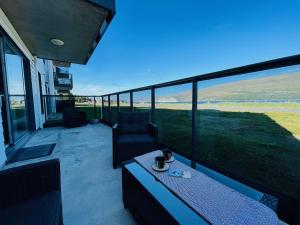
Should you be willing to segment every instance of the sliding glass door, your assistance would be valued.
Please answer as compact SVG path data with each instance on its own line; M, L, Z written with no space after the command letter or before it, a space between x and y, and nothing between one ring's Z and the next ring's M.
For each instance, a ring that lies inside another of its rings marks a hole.
M28 130L28 119L26 101L26 96L24 76L24 68L23 63L24 59L22 55L13 46L6 42L4 44L4 59L5 69L7 101L8 103L9 120L11 132L11 137L13 144L24 135Z

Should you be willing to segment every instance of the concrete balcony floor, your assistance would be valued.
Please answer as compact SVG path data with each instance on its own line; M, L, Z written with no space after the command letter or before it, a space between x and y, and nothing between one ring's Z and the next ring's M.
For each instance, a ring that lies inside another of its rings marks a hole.
M61 177L64 225L132 225L136 224L133 218L128 210L124 209L122 199L121 174L121 169L112 170L112 153L111 128L101 124L96 124L77 128L68 129L60 127L40 129L27 143L26 147L45 144L56 143L55 149L50 157L44 157L37 159L14 163L10 164L4 167L11 167L51 158L59 158L61 163Z
M26 144L25 147L47 144L56 143L55 148L51 156L8 164L3 169L52 158L59 158L61 163L61 181L64 224L67 225L135 225L137 224L128 210L124 209L122 199L121 168L114 170L112 167L112 145L111 128L101 124L89 125L82 127L69 129L61 127L45 128L37 131ZM287 225L283 222L279 221L278 225Z

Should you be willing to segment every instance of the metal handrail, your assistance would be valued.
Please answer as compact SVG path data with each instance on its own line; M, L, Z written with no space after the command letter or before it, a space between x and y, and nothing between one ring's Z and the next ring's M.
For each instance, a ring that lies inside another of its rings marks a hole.
M296 65L300 65L300 54L293 56L287 57L244 66L196 76L186 78L172 81L128 90L101 95L72 95L68 96L62 95L42 95L42 97L53 97L75 99L78 97L90 98L94 108L94 116L96 116L96 107L101 106L100 113L102 121L112 126L112 110L113 106L119 113L121 100L120 95L126 93L130 94L128 100L130 110L134 112L134 93L147 90L151 91L150 96L151 100L150 103L151 105L150 110L152 122L156 123L155 114L155 104L156 90L157 88L168 87L188 83L192 84L192 92L191 105L192 103L191 125L192 135L190 140L192 144L191 155L186 155L191 161L191 166L194 167L199 160L196 157L196 153L198 153L202 150L197 147L197 129L199 129L199 125L197 121L198 87L198 82L219 78L239 75L251 73L273 69ZM111 105L112 95L116 95L116 106ZM249 184L249 186L256 187L253 183L243 178L243 183ZM100 105L96 106L96 98L98 98L98 105L100 101ZM207 167L213 167L213 165L207 165Z
M300 54L296 55L267 61L234 68L190 77L176 80L142 87L106 94L97 97L102 97L102 115L104 115L104 110L106 114L106 118L102 118L107 124L112 125L111 116L112 115L111 96L116 95L117 97L117 107L116 109L119 113L120 109L120 95L126 93L130 93L130 110L134 112L134 101L133 97L135 92L144 91L151 91L151 105L150 109L151 117L152 122L156 123L155 112L155 105L156 89L160 88L173 86L183 84L192 84L192 95L191 99L192 111L191 115L192 119L191 124L191 128L192 132L190 141L192 146L190 155L184 155L191 160L191 166L195 167L197 162L200 160L195 155L201 153L201 149L198 148L197 143L197 131L200 125L197 121L198 88L198 83L201 83L202 81L209 80L226 77L248 74L252 77L252 73L291 66L300 65ZM262 191L263 190L274 191L269 187L267 187L261 184L257 184L247 178L243 177L242 178L236 176L236 180L239 180L248 185ZM214 165L206 164L207 168L214 168ZM234 178L235 176L231 174L228 174L229 176Z
M117 92L101 95L101 97L105 96L112 95L127 93L140 91L149 90L153 88L159 88L188 83L195 81L201 81L213 79L218 78L240 75L248 73L252 73L256 72L284 67L300 64L300 54L295 55L272 60L257 63L244 66L237 67L229 69L194 76L176 80L168 82L160 83L152 85Z

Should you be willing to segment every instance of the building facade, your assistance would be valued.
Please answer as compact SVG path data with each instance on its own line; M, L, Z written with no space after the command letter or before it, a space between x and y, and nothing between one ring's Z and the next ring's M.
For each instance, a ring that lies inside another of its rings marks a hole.
M6 158L5 150L10 146L15 146L25 136L33 131L43 127L45 119L45 104L43 106L42 95L53 95L57 94L54 84L54 76L56 68L51 60L40 59L33 56L24 43L2 10L0 10L0 22L1 28L0 30L1 58L1 116L2 126L0 126L1 131L0 140L0 162L4 162Z
M0 1L0 56L1 64L0 71L1 121L0 132L0 164L4 163L9 155L20 146L22 146L35 131L42 128L46 118L47 110L54 110L55 104L42 96L69 93L73 86L72 76L65 67L69 67L71 63L86 64L109 24L115 13L114 1L66 1L62 4L56 0L47 1L48 6L31 0L27 1ZM84 40L80 35L83 29L88 35L84 34ZM67 9L69 13L67 17L64 13ZM42 17L44 25L39 22ZM54 29L53 24L58 24ZM55 38L59 36L62 40Z

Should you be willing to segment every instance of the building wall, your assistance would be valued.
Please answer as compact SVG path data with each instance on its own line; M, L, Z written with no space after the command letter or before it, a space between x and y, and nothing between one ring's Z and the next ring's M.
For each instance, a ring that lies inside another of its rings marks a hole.
M49 76L47 79L53 79L53 68L52 62L47 60L46 64L43 63L43 60L38 59L32 55L8 19L0 7L0 25L4 30L7 34L23 53L27 57L30 62L31 76L34 108L36 129L42 128L45 117L41 113L41 103L39 86L38 73L39 72L44 75L42 77ZM6 160L5 153L5 149L3 133L3 128L0 124L0 165ZM42 84L42 88L46 85ZM0 122L2 122L2 118L0 118ZM48 83L54 83L52 81ZM46 79L41 79L44 81ZM45 93L45 90L42 91Z
M48 72L49 82L48 80L49 84L49 94L52 95L56 95L57 93L57 92L54 87L54 72L56 68L53 64L53 62L49 60L48 61Z
M47 61L48 65L48 70L47 68L48 74L48 81L49 93L47 94L52 95L56 95L58 94L57 91L54 86L54 82L55 76L54 71L56 70L56 66L54 66L52 61L50 60ZM46 103L49 104L47 110L49 110L49 113L55 113L56 111L56 101L54 97L50 97L49 101Z

